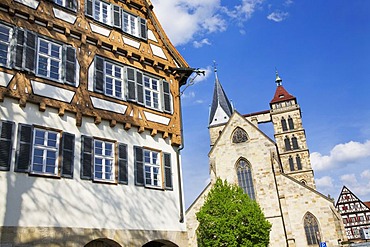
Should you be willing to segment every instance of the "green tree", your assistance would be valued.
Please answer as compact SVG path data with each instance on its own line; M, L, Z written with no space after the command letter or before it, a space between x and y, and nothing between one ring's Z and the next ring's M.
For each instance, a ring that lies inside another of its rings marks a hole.
M218 178L208 195L204 204L200 210L196 215L200 225L197 229L198 247L212 247L225 246L230 247L243 246L264 247L268 246L269 240L269 236L271 225L265 218L263 213L256 201L250 199L247 194L244 194L242 189L238 186L234 185L230 185Z

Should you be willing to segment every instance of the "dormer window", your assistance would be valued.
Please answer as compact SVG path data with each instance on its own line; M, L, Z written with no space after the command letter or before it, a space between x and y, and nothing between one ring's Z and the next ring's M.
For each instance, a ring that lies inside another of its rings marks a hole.
M279 96L280 99L284 98L284 95L282 94L280 95Z

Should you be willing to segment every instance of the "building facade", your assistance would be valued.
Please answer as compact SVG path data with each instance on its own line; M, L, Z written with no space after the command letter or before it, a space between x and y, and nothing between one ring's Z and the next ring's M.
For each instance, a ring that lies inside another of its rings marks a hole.
M343 186L342 190L338 198L336 205L336 209L338 210L342 217L346 233L349 241L354 242L363 242L366 240L361 238L361 229L370 228L370 211L369 202L363 202L345 186Z
M210 113L209 128L211 149L209 155L211 182L188 209L186 213L190 242L189 246L196 246L196 229L198 225L196 214L203 204L206 197L217 177L240 186L250 197L258 202L266 218L273 225L270 234L270 246L278 247L285 246L293 247L316 246L324 242L329 246L340 246L341 241L347 241L340 215L336 210L331 199L323 195L316 190L312 167L310 161L305 132L302 123L301 111L296 98L287 92L282 85L282 81L277 74L276 80L277 88L268 110L255 113L242 115L233 109L221 85L216 72L215 89ZM270 139L258 126L263 123L272 123L274 131L274 140Z
M103 0L3 0L0 4L0 210L0 246L184 246L188 243L184 215L180 154L182 143L179 87L185 83L192 70L169 41L155 15L150 0L127 0L123 1Z

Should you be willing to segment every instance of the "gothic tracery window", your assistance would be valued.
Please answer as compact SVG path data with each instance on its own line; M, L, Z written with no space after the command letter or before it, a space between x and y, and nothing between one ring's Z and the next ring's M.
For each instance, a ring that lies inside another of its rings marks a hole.
M287 131L288 130L287 125L287 123L284 117L282 117L281 121L282 129L283 131Z
M293 149L299 149L298 142L297 138L293 135L292 139Z
M310 213L308 211L304 217L304 227L307 241L308 245L316 245L319 243L320 239L320 235L317 219Z
M232 138L232 142L235 143L239 143L246 142L248 139L247 133L241 128L239 127L237 128L236 128L233 134Z
M302 168L301 159L299 155L297 155L296 158L297 168L298 170L302 170Z
M294 165L293 159L292 156L289 156L288 162L289 161L290 170L293 171L295 170Z
M293 120L289 115L288 120L289 129L292 130L294 129L294 124Z
M289 137L285 136L287 137L284 139L285 146L285 150L287 151L290 151L291 150L291 146Z
M237 167L237 172L238 182L239 186L243 189L244 193L248 194L248 195L251 199L255 200L255 194L254 190L252 177L251 168L247 161L241 159L238 164Z

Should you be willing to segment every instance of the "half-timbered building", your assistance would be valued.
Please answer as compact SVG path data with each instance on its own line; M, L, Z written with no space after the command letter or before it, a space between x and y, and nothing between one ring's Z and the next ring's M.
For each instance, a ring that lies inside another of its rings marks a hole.
M186 246L187 239L184 217L180 156L182 145L179 89L186 81L192 71L168 39L154 13L150 0L2 0L0 4L0 212L0 246Z
M343 186L342 190L338 198L336 205L337 210L338 210L342 217L345 229L348 239L353 242L362 242L365 240L361 238L361 229L370 228L370 211L369 202L363 202L352 192L345 186Z

